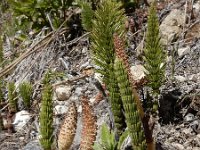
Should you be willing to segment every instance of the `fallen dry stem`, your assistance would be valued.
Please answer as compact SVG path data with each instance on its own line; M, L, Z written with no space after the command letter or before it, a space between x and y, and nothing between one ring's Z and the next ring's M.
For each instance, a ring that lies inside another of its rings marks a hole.
M67 83L71 83L78 80L83 79L90 76L86 75L81 75L83 76L76 77L72 79L65 80L63 81L52 85L53 87L54 88L60 85L63 85Z

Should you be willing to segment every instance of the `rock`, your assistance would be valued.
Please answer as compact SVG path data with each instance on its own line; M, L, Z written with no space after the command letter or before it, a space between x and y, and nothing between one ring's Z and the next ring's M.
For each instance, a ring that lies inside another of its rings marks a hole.
M103 76L99 73L95 73L94 76L94 78L98 80L102 85L103 82Z
M28 143L26 145L22 150L42 150L42 149L38 140L33 140L35 141L31 141Z
M162 44L166 45L170 43L177 37L181 34L182 30L180 26L184 24L184 19L185 21L184 16L185 16L183 11L178 9L173 9L175 10L172 10L169 14L163 21L160 26L161 36L161 40Z
M199 147L193 147L192 150L199 150Z
M59 85L61 86L57 86L55 90L56 96L57 96L57 100L64 101L64 100L68 100L71 95L71 90L72 90L71 86L65 86L67 85L63 86L65 85Z
M192 133L192 129L190 128L184 128L182 132L183 133L187 135L191 134Z
M194 120L194 115L190 113L188 113L184 118L185 121L189 122Z
M81 114L82 112L82 105L79 105L77 111L77 112Z
M82 95L82 94L84 90L82 87L77 87L75 90L74 94L78 96Z
M19 131L23 129L24 126L28 123L31 118L31 117L30 113L24 110L21 111L16 113L14 121L12 124L13 124L15 131Z
M191 81L197 82L197 76L194 74L191 75L187 78Z
M94 97L90 98L89 100L91 104L95 103L96 99L95 95Z
M186 78L182 76L178 75L176 76L174 76L177 81L181 82L185 82L186 80Z
M195 10L195 11L199 12L200 10L200 1L196 2L193 6L193 7Z
M147 72L147 70L141 65L135 65L136 66L133 66L129 69L131 70L131 74L132 74L134 79L137 81L145 77L145 72Z
M186 33L185 38L186 40L187 38L186 42L194 41L192 40L195 38L200 38L200 22L198 22L196 23L189 28Z
M173 146L179 150L183 150L184 148L184 146L178 143L172 143Z
M190 47L188 46L183 48L178 49L178 55L180 58L189 53L190 53Z
M55 108L55 115L61 115L66 113L68 109L67 106L63 105L56 105Z

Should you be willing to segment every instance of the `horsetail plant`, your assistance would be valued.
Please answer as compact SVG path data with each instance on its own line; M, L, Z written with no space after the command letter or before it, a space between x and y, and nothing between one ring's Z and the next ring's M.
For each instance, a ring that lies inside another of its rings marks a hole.
M81 17L82 21L82 25L85 30L90 31L92 30L92 20L94 17L94 10L92 8L92 4L91 2L87 2L82 0L78 0L78 3L82 9Z
M19 92L23 100L25 106L28 110L30 107L30 106L32 95L33 89L32 85L28 82L24 82L20 84L19 87Z
M96 115L95 117L92 109L92 108L89 104L88 98L84 96L83 96L81 100L83 112L82 113L82 120L83 126L81 136L80 150L93 150L94 141L96 140L96 134L97 128L96 121L97 123Z
M116 78L113 72L114 71L114 67L113 66L115 57L113 39L113 35L115 31L121 37L125 38L125 19L124 10L121 9L122 4L112 0L103 0L99 5L99 6L95 12L94 17L95 18L93 22L91 34L91 42L92 56L95 63L98 67L99 68L95 70L100 73L104 76L103 79L108 89L109 93L109 99L114 118L114 121L116 129L116 133L119 137L121 135L126 125L124 119L123 108L121 98L119 93L119 89L118 85L116 81Z
M59 150L66 150L70 149L71 146L74 139L75 134L77 125L77 117L78 115L76 106L74 102L69 106L68 112L66 116L62 125L61 126L60 131L58 137L58 146Z
M117 54L114 64L114 70L117 81L119 86L120 92L121 95L124 108L124 111L129 134L132 140L132 145L134 149L135 150L146 150L147 146L145 138L144 130L142 126L142 115L140 115L142 107L140 109L138 106L139 102L136 94L134 90L134 87L133 82L130 77L129 71L129 67L126 60L126 55L125 55L123 42L121 41L117 35L114 36L116 54Z
M9 111L10 113L14 113L17 112L17 93L15 87L15 83L14 82L10 82L9 84L8 82L8 95L9 107Z
M159 31L159 23L158 18L156 12L156 2L153 2L151 5L149 12L148 20L147 25L146 42L144 52L144 62L145 62L144 66L147 71L146 75L149 82L148 85L152 88L153 92L158 94L159 93L159 89L163 83L165 70L165 60L166 56L161 45Z
M43 81L44 87L43 86L42 97L41 104L40 117L39 122L40 120L40 133L41 135L40 142L44 150L51 150L51 146L53 142L53 105L52 98L53 94L52 87L50 83L50 73L47 73Z

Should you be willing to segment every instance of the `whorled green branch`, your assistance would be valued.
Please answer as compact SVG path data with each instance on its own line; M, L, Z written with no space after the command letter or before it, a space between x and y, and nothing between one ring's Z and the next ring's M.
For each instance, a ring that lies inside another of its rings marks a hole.
M82 0L78 0L78 4L79 4L82 10L81 14L82 24L83 28L88 31L91 31L92 29L92 21L94 18L94 10L92 8L92 4L91 2L87 2Z
M9 84L8 82L8 94L9 108L9 112L14 113L12 112L17 112L17 94L15 88L15 83L14 82L10 82Z
M28 110L30 107L31 101L33 89L32 85L28 82L24 82L20 84L19 87L19 92L23 100L25 106Z
M146 41L145 45L144 54L144 62L145 62L144 66L147 71L146 75L149 82L150 83L148 85L152 88L154 93L159 93L159 89L163 83L164 79L165 67L165 60L166 56L161 45L159 31L159 23L158 18L156 12L156 6L155 8L156 3L154 1L151 5L149 12L147 27Z
M49 73L48 73L45 75L44 84L45 82L44 87L42 93L42 99L41 104L40 117L39 122L40 120L40 133L41 135L40 142L44 150L51 150L51 146L53 142L53 103L52 98L53 94L52 87L50 84Z

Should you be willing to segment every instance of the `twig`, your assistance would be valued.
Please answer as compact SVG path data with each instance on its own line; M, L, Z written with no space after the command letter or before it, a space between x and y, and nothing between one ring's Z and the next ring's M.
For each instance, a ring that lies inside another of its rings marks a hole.
M9 105L8 103L7 105L3 107L0 111L1 112L6 109Z
M48 12L47 14L46 14L46 15L50 25L53 31L55 31L55 29L52 23L51 19Z
M77 42L81 39L85 37L91 33L89 32L86 33L79 37L73 40L68 42L66 45L69 46Z
M59 83L54 84L52 85L55 89L56 86L63 85L67 83L71 83L78 80L83 79L90 76L86 75L81 75L83 76L76 77L72 79L65 80Z
M185 13L184 18L183 31L184 32L186 27L187 15L187 10L188 4L188 0L186 0L185 7Z

